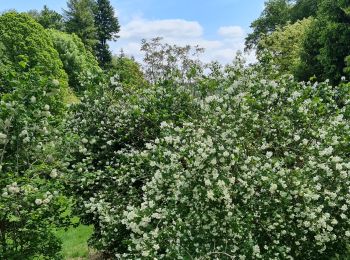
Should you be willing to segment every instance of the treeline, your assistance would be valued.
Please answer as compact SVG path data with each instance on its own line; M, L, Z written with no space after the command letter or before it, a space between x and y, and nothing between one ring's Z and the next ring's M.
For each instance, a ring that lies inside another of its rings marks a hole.
M127 57L121 52L119 56L112 55L107 42L117 39L120 28L118 20L114 13L113 8L108 0L69 0L66 9L61 15L45 6L41 11L33 10L20 14L14 11L5 12L1 17L3 21L1 42L3 47L0 66L2 75L14 75L23 77L26 73L31 75L34 69L40 76L58 79L63 86L70 86L67 90L70 94L70 99L75 100L74 96L79 96L92 85L96 85L103 78L117 74L121 74L121 80L125 83L136 80L143 81L143 75L139 66L132 57ZM8 89L8 84L4 82L6 77L2 77L0 81L5 83L0 88ZM15 45L22 46L29 46L25 50ZM128 77L124 76L131 73L135 75ZM26 33L28 37L23 37Z
M346 0L268 0L265 4L265 8L260 17L251 24L253 31L246 39L246 50L257 48L257 56L260 62L269 63L276 65L276 69L283 73L291 73L299 80L307 81L311 79L321 81L328 79L334 84L339 83L342 76L349 76L350 68L350 2Z
M87 49L94 54L99 62L99 65L103 68L107 68L111 65L112 59L112 55L108 45L108 41L116 40L119 36L120 26L117 18L111 5L109 0L69 0L67 3L67 7L62 14L50 9L46 6L40 11L32 10L27 13L31 16L46 29L54 29L72 34L76 34L82 41Z

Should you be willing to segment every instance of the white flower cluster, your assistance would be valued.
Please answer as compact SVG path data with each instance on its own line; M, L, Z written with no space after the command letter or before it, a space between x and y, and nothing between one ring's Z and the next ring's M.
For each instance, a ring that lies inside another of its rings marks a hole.
M333 89L325 83L314 85L306 83L297 83L286 76L274 81L260 80L259 75L251 73L239 81L224 81L217 92L201 98L192 97L193 107L200 107L200 113L180 125L174 124L169 120L159 122L159 133L141 146L136 142L114 148L104 162L107 166L101 171L86 171L76 186L86 197L81 197L87 215L93 215L93 224L98 225L100 245L120 258L185 259L221 258L244 259L315 259L329 257L344 251L350 235L350 171L349 142L350 130L349 113L350 95L343 90ZM125 126L132 128L129 121L139 123L140 117L129 118L144 113L138 108L133 107L135 114L126 115L127 109L119 107L117 120L106 119L93 138L101 140L98 135L105 135L105 143L101 149L111 149L106 140L112 140L111 144L121 144L124 133L146 134L146 130L124 132ZM101 151L88 148L87 158L104 158ZM89 144L83 140L82 145Z
M7 185L5 190L3 194L3 196L8 196L8 194L17 194L21 192L21 189L16 182L12 183L11 185Z
M40 206L41 205L46 205L50 203L54 196L53 195L51 192L47 192L44 194L44 198L38 198L34 200L36 201L34 201L36 205Z

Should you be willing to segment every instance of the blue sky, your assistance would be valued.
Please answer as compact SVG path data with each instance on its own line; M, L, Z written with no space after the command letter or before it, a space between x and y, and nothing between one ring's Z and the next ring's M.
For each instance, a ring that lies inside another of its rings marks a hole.
M110 0L115 9L121 25L120 39L115 43L111 44L112 51L117 54L121 48L128 54L135 56L138 60L142 58L139 52L139 43L142 38L150 38L158 36L162 36L167 42L181 45L188 44L194 45L198 44L206 49L206 55L202 58L206 61L214 59L224 62L229 62L232 58L237 50L243 50L243 46L244 38L249 30L250 23L259 16L263 9L265 0ZM66 7L66 0L0 0L0 11L11 9L15 9L19 11L26 11L32 9L41 9L45 3L50 8L60 12ZM252 55L247 59L253 59Z

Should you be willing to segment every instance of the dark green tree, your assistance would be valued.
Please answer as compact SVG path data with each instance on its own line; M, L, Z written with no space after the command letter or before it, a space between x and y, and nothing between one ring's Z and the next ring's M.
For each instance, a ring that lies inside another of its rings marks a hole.
M35 11L29 12L37 22L41 24L44 28L49 29L54 29L62 31L64 30L64 20L62 15L53 10L51 10L45 5L44 5L43 9L35 15Z
M265 7L262 13L259 18L252 22L250 26L254 31L248 35L246 39L245 46L246 44L246 50L249 50L255 48L259 42L262 36L268 34L272 32L279 26L285 26L290 19L291 15L290 11L292 6L289 0L270 0L265 3Z
M336 85L344 74L344 69L346 66L345 58L350 54L350 0L322 0L317 13L317 18L309 31L304 44L304 55L301 55L302 59L301 75L300 79L308 80L311 76L316 76L317 80L323 80L328 79Z
M274 32L277 28L281 28L289 23L294 23L298 21L311 16L315 16L317 12L320 0L269 0L265 2L265 7L259 18L252 22L251 27L254 31L248 35L246 39L246 49L249 50L258 47L258 43L264 36Z
M66 30L70 33L74 33L79 36L85 45L90 51L94 50L98 42L97 34L97 30L95 26L94 14L95 2L91 0L69 0L67 3L67 10L64 10L64 13L66 21Z
M96 55L99 61L100 65L104 68L108 67L112 60L112 55L109 49L108 42L110 40L115 40L119 37L117 34L120 30L120 26L117 18L115 15L113 7L111 5L109 0L97 0L96 4L95 15L95 25L97 29L98 40L98 44L96 46Z
M347 66L344 68L344 72L346 76L347 75L349 78L350 74L350 55L346 57L345 60Z
M320 0L296 0L291 10L291 22L296 22L297 20L301 20L304 18L310 17L311 16L315 16L317 12L319 6Z
M297 69L296 74L297 79L302 80L308 81L310 78L315 77L322 74L322 68L318 60L319 51L321 47L321 43L317 40L320 38L320 31L315 30L316 26L316 21L313 21L309 29L307 30L303 44L300 57L301 58L300 67Z

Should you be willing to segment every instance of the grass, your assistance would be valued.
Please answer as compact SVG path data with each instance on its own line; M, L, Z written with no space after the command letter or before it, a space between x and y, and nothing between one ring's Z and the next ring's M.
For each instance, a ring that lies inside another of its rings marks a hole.
M63 241L62 248L62 253L65 259L88 259L89 255L89 249L87 244L87 240L88 240L92 233L92 227L90 226L81 225L76 228L69 228L66 232L63 228L56 231L56 235Z

